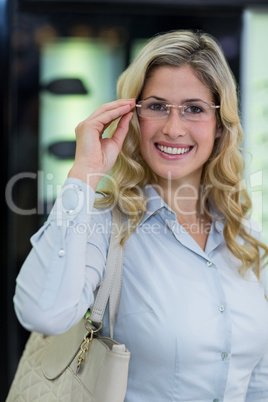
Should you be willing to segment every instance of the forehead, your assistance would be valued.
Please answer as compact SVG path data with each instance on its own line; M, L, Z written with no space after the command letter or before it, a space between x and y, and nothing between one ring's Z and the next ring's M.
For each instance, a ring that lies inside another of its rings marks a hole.
M202 82L197 76L191 66L186 65L181 67L169 66L161 66L154 69L149 75L148 79L147 79L142 93L142 97L157 96L170 100L176 101L180 101L187 98L199 98L208 101L213 101L212 91L205 85Z

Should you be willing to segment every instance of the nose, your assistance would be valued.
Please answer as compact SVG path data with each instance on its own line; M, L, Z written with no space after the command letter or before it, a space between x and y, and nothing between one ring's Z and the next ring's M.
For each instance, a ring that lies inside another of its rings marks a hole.
M167 135L168 136L173 139L177 139L176 138L181 136L185 136L187 132L187 129L180 109L171 108L170 113L165 120L164 125L162 129L163 134Z

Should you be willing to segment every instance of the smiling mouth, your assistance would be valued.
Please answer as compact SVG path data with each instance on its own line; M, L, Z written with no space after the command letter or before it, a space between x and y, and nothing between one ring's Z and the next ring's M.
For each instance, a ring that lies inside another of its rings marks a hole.
M178 148L174 147L167 147L162 145L156 144L157 148L162 152L171 155L180 155L190 151L190 149L193 147L181 148L183 147Z

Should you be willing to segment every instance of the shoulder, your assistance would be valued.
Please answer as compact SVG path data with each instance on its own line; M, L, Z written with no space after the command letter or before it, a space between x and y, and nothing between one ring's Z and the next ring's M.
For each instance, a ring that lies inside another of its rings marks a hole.
M95 198L94 206L91 212L90 227L90 231L88 235L88 239L94 235L105 237L108 243L110 239L111 233L115 233L117 235L122 235L127 221L127 216L120 211L118 206L116 202L112 203L108 202L105 198L105 194L97 192Z
M248 218L244 218L242 223L247 233L254 238L259 241L261 241L262 235L262 231L260 227L256 221L255 221L250 217Z
M109 241L111 231L112 217L112 207L107 206L103 204L104 196L102 193L96 193L93 207L90 213L90 226L88 234L88 239L92 238L92 236L105 237Z

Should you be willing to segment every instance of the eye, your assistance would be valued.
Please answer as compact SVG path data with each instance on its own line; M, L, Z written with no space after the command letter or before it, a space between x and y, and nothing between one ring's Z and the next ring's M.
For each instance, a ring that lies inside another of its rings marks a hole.
M198 114L203 112L204 111L202 107L197 105L188 105L190 106L186 106L185 111L192 114Z
M146 107L149 109L156 112L162 111L166 111L166 106L164 104L158 103L151 103Z

